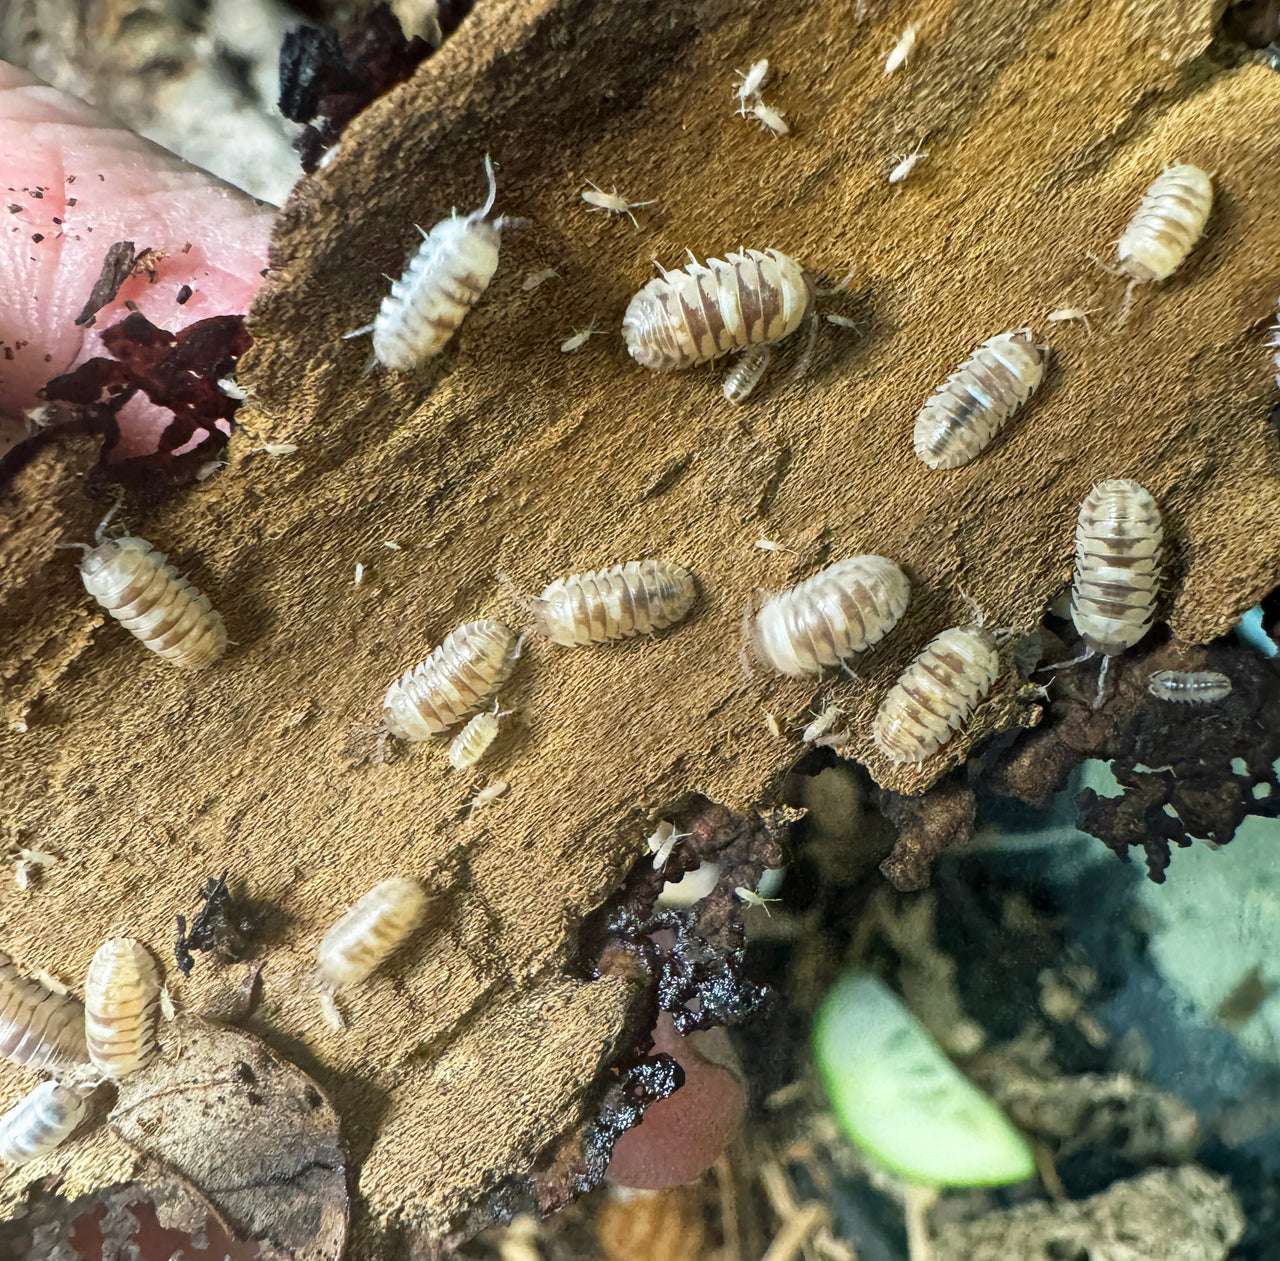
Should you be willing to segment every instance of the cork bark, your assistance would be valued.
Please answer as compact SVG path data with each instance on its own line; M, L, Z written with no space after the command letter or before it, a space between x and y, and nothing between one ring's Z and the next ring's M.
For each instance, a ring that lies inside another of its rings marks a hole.
M508 0L481 4L435 58L354 122L332 163L299 185L282 216L241 379L252 391L224 471L132 525L183 566L223 611L236 646L216 670L190 677L165 668L87 602L62 539L86 539L102 510L80 491L88 446L47 453L4 494L3 564L5 825L14 837L63 859L36 891L0 894L5 949L76 984L102 937L127 930L166 952L176 911L191 912L202 879L227 866L269 910L260 1005L248 1026L314 1073L341 1113L373 1222L402 1218L439 1237L588 1113L632 1000L622 980L589 981L575 968L575 930L642 852L651 823L694 788L738 811L770 805L798 744L768 735L764 710L794 733L820 686L741 672L739 626L752 592L797 582L827 560L864 550L897 558L914 578L905 621L836 693L857 734L850 749L886 787L919 793L991 731L1026 719L1027 701L1008 677L970 730L923 768L893 771L865 738L879 697L930 635L967 618L961 588L998 624L1029 631L1070 577L1075 508L1097 479L1138 477L1160 501L1171 546L1167 613L1177 636L1199 642L1227 629L1280 575L1280 481L1266 419L1275 386L1263 343L1277 293L1280 76L1210 41L1221 4L968 3L839 5ZM485 615L528 621L510 587L533 593L554 576L642 556L667 556L695 570L701 595L689 622L659 639L575 651L531 641L503 702L517 711L480 775L510 782L501 800L468 816L468 782L448 769L441 746L376 763L372 728L386 684L462 621ZM857 267L851 286L821 309L862 320L860 332L822 324L812 368L799 380L778 367L741 411L721 399L718 368L655 376L632 364L616 334L564 355L558 343L593 317L615 332L628 297L662 264L742 246L784 249L828 285ZM341 336L369 320L422 226L481 203L483 154L499 163L499 212L531 221L506 233L496 280L441 359L415 374L364 373L368 345ZM913 455L909 433L920 402L991 333L1026 325L1054 346L1046 384L983 457L954 472L930 472ZM439 894L430 928L401 961L350 996L345 1034L325 1030L309 983L319 936L356 895L390 874L416 874ZM1127 326L1110 327L1124 287L1098 267L1161 166L1181 160L1213 172L1218 196L1205 237L1172 280L1140 290ZM732 74L766 54L775 68L765 94L793 131L777 140L732 112ZM579 200L587 180L657 204L640 232ZM240 975L201 963L181 992L193 1011L214 1006ZM886 79L882 60L908 20L922 23L912 65ZM116 1148L76 1151L79 1184L120 1173ZM1062 305L1096 309L1093 331L1043 321ZM930 158L894 188L886 173L921 140ZM526 293L522 278L550 266L560 277ZM0 1069L1 1104L27 1083ZM265 440L299 445L278 459L255 451ZM756 549L763 535L798 553Z

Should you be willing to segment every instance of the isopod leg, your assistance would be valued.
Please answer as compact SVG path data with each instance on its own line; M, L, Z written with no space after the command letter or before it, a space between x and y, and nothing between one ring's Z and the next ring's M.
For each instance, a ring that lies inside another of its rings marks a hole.
M1046 665L1035 669L1032 673L1042 673L1047 671L1072 667L1090 660L1096 655L1095 650L1089 649L1075 658Z
M1095 710L1101 708L1104 700L1110 661L1110 656L1104 654L1099 672L1097 693L1091 707Z
M1134 289L1141 282L1131 279L1126 287L1124 298L1116 322L1115 328L1123 327L1127 321L1132 307Z

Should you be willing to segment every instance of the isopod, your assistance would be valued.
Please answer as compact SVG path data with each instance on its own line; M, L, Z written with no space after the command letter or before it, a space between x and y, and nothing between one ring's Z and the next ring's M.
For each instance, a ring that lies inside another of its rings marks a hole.
M653 869L660 872L664 869L677 842L691 834L677 831L675 825L667 820L660 820L654 832L645 839L653 856Z
M489 806L495 802L509 790L510 784L506 781L496 780L487 785L473 796L468 804L468 815L473 814L476 809Z
M911 23L905 28L904 32L886 58L884 72L885 76L891 75L907 63L915 48L919 27L917 23Z
M0 1117L0 1158L12 1165L19 1166L53 1151L71 1134L83 1118L86 1108L85 1098L76 1090L51 1080L41 1083L22 1098Z
M820 674L825 666L840 666L880 641L897 623L907 608L910 592L909 580L897 564L879 555L860 554L837 561L798 585L768 599L755 617L749 633L756 655L773 670L790 675Z
M454 769L461 771L474 767L487 751L499 734L499 720L512 711L501 712L485 711L472 717L452 741L448 752L449 760Z
M1101 705L1110 658L1137 644L1152 627L1160 579L1163 530L1159 511L1150 493L1135 480L1113 479L1095 485L1080 506L1077 525L1075 573L1071 596L1071 618L1087 649L1072 665L1101 653L1104 657L1094 707Z
M84 1007L77 999L60 994L20 972L8 955L0 950L0 1053L14 1063L36 1070L51 1071L85 1063L87 1059Z
M390 954L406 941L423 920L428 902L426 891L415 881L405 878L391 878L381 882L360 898L325 934L318 951L319 974L323 983L333 991L366 980Z
M581 195L583 200L587 202L590 208L588 212L601 211L611 214L624 214L631 219L634 227L638 230L640 226L633 213L633 209L646 207L656 204L655 200L631 202L618 194L615 186L610 193L606 193L592 183L588 182L589 186Z
M995 635L977 625L948 629L935 636L908 667L882 701L873 724L873 739L882 752L894 763L921 762L942 748L956 731L964 727L1001 673Z
M739 103L738 114L745 115L748 101L759 97L769 73L769 62L767 58L762 58L752 64L746 72L734 71L739 78L735 88L734 99Z
M467 623L450 633L425 661L410 669L389 686L384 702L384 723L390 733L406 741L422 741L441 734L479 708L500 689L513 672L520 647L515 631L500 621L488 618Z
M567 353L575 352L586 345L590 337L605 332L596 326L594 318L581 330L574 330L571 336L560 344L560 352Z
M1017 330L990 337L949 377L923 405L914 426L914 449L919 459L932 469L955 468L972 460L994 439L1010 416L1032 395L1042 380L1048 347L1035 344L1028 330Z
M740 353L724 379L723 388L724 397L731 404L740 405L746 401L768 368L772 355L772 350L769 342L761 342L749 346Z
M624 315L622 331L629 353L639 364L656 371L682 370L754 344L778 342L796 330L812 307L814 290L799 262L776 250L759 251L751 249L699 264L694 257L683 269L663 272L633 296Z
M487 154L484 162L489 194L484 206L464 218L456 213L436 224L429 233L418 229L424 238L399 280L393 281L390 294L384 298L373 324L345 335L350 338L372 330L374 358L386 368L405 372L441 352L486 290L497 268L502 228L511 221L502 217L491 221L487 218L496 200L497 187L492 161Z
M923 151L917 145L917 149L899 161L888 175L888 184L895 185L909 178L920 162L928 158L929 152Z
M177 667L196 670L211 666L224 654L228 641L224 620L202 593L147 541L132 535L107 540L105 530L118 505L97 526L94 548L84 544L63 545L84 550L79 569L85 589L103 608L152 651Z
M1133 290L1137 285L1166 279L1181 265L1202 234L1212 207L1213 189L1211 177L1201 168L1187 163L1165 168L1149 188L1118 242L1120 271L1130 278L1119 322L1127 317Z
M580 646L657 632L681 622L693 603L697 593L693 575L681 565L663 559L629 562L556 580L547 586L534 603L535 631L563 646Z
M763 128L771 133L776 137L789 134L790 130L789 126L785 121L783 112L768 104L761 98L757 97L754 103L747 110L747 115L760 123Z
M108 1078L121 1078L139 1069L149 1062L156 1050L154 1026L159 999L160 984L156 964L144 946L132 937L105 940L92 959L85 981L85 1028L88 1053L93 1064Z
M829 732L841 716L842 710L832 702L828 701L818 715L804 728L801 739L805 743L814 743Z
M1162 700L1173 702L1212 703L1223 699L1232 692L1232 681L1228 676L1214 671L1183 672L1171 670L1161 670L1150 675L1147 682L1148 693Z

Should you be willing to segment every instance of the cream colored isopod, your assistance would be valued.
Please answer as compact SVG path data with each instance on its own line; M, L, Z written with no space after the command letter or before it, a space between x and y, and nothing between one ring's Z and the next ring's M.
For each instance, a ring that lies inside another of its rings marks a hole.
M22 974L7 954L0 950L0 1053L14 1063L34 1070L53 1071L86 1063L88 1059L85 1037L85 1016L83 1004L71 996L54 992L38 981Z
M85 1114L86 1104L84 1097L76 1090L51 1080L43 1082L22 1098L0 1117L0 1158L12 1165L19 1166L55 1150L74 1130Z
M381 882L363 896L335 923L322 940L318 953L319 972L322 983L333 991L366 980L391 953L406 941L423 920L428 901L426 892L416 881L405 878L391 878Z
M873 738L880 749L893 763L920 763L943 747L955 732L965 727L999 675L1000 667L995 635L977 625L949 629L934 637L907 668L882 702L873 723Z
M152 956L140 942L131 938L114 938L103 943L92 960L85 980L85 1018L87 1046L91 1061L105 1076L115 1079L121 1078L145 1066L156 1053L155 1026L160 990L158 971Z
M769 598L751 622L750 641L757 657L775 671L790 675L819 675L825 667L847 667L846 662L876 644L893 629L906 610L910 594L909 579L896 563L878 555L861 554L834 563L793 588Z
M559 644L571 647L622 639L661 631L682 621L697 596L693 575L683 566L667 560L635 561L560 579L548 585L534 603L534 626L537 633Z

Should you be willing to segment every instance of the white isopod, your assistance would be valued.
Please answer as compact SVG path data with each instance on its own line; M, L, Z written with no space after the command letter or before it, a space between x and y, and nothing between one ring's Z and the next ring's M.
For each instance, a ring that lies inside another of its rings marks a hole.
M1127 317L1134 289L1137 285L1166 279L1180 266L1203 233L1213 202L1212 179L1204 170L1188 163L1165 168L1149 188L1118 242L1120 271L1130 278L1119 323Z
M993 439L1011 415L1035 392L1043 377L1048 347L1035 344L1028 329L1006 332L988 339L949 377L923 405L914 426L914 449L920 460L932 469L956 468L975 458Z
M749 250L699 264L691 254L689 264L678 270L664 271L633 296L624 315L622 331L629 353L639 364L656 371L684 369L754 344L776 342L795 331L812 308L814 289L799 262L775 250Z
M752 64L746 72L734 71L738 79L735 87L734 98L738 103L738 114L745 116L748 101L758 98L769 74L769 62L767 58L762 58Z
M747 116L752 118L759 122L764 129L769 131L775 138L790 134L790 127L785 121L783 112L768 104L758 96L755 101L747 110Z
M588 182L589 188L581 194L583 200L587 202L590 208L588 212L601 211L611 214L625 215L630 218L637 231L640 226L633 213L633 209L646 207L656 204L655 200L631 202L617 193L616 186L608 194L592 183Z
M421 923L425 916L428 900L426 892L416 881L405 878L392 878L381 882L359 899L333 926L323 938L318 951L319 972L322 983L332 991L366 980L393 951L403 944Z
M1104 656L1094 707L1101 705L1110 658L1137 644L1152 627L1161 574L1163 531L1159 509L1149 492L1134 480L1112 478L1095 486L1080 506L1076 534L1075 574L1071 595L1071 617L1087 648L1071 665L1100 653Z
M63 545L84 550L79 569L85 589L112 616L153 652L177 667L196 670L210 667L224 654L228 641L223 617L211 607L210 601L147 541L132 535L107 540L104 530L119 507L118 503L96 528L94 548L84 544Z
M1194 703L1210 703L1224 699L1232 692L1232 681L1228 676L1214 671L1183 672L1171 670L1160 670L1150 675L1147 684L1149 693L1162 700L1173 702Z
M916 150L906 156L895 165L888 176L888 184L895 185L909 178L921 161L927 159L930 154L926 151L922 151L918 145Z
M965 727L999 675L1000 667L995 635L979 626L951 628L934 637L902 674L881 703L873 724L873 739L884 754L894 763L921 762L945 746L954 732Z
M681 622L696 598L696 587L692 573L677 563L664 560L645 560L570 576L548 584L534 604L535 631L563 646L580 646L657 632Z
M69 1136L84 1117L87 1102L80 1092L51 1080L43 1082L23 1097L0 1117L0 1158L12 1165L19 1166L53 1151Z
M746 401L768 368L772 355L771 345L765 341L749 346L741 352L726 375L723 385L724 398L731 404L740 405Z
M898 623L908 604L910 592L909 580L896 563L878 555L862 554L839 560L795 587L771 597L754 617L749 634L755 653L770 668L788 675L820 674L825 666L846 666L847 661L879 642Z
M88 1054L94 1066L107 1077L119 1079L139 1069L149 1062L157 1049L154 1030L160 987L157 967L151 955L141 943L131 938L107 939L94 955L85 980L85 1026Z
M451 742L448 755L453 768L461 771L474 767L484 755L498 736L500 719L513 711L486 711L473 716Z
M410 669L389 686L384 702L384 723L391 734L408 741L422 741L443 733L484 704L510 677L519 654L519 641L513 629L494 619L482 619L456 628L422 663Z
M907 63L916 46L919 24L911 23L905 28L904 32L886 58L884 72L885 76L891 75Z
M496 199L497 186L491 159L486 154L485 167L489 190L485 205L468 216L453 215L437 223L429 233L418 229L424 238L399 280L393 281L390 294L384 298L374 323L345 335L350 338L372 330L374 358L385 367L403 372L414 368L428 358L440 353L486 290L497 268L502 228L512 221L503 217L490 221L487 217Z
M0 951L0 1054L16 1064L39 1070L51 1071L85 1063L88 1058L85 1040L84 1007L78 1000L53 990L35 979L23 975L5 952Z

